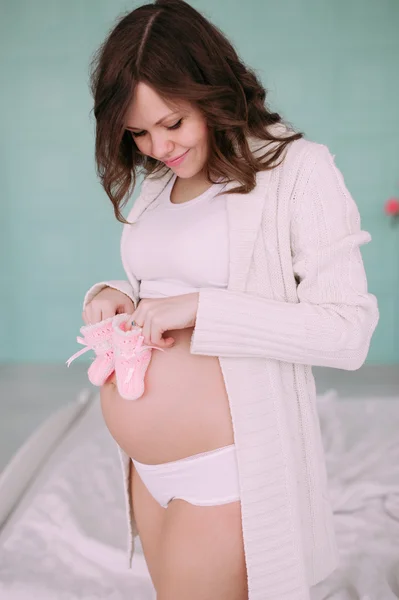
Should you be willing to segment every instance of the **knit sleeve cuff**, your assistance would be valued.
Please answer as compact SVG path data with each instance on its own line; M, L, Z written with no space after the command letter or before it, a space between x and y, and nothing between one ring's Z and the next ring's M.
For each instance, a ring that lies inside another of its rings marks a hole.
M115 289L125 294L131 299L134 304L135 308L137 307L135 298L131 284L127 281L123 280L114 280L94 284L88 291L85 296L83 303L83 311L86 307L97 294L105 288L108 287Z

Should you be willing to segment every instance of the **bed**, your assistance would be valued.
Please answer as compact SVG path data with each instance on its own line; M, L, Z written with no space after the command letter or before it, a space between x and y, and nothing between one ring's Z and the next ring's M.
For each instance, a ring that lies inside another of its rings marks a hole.
M123 493L117 449L102 420L98 392L84 389L75 400L49 417L23 445L0 476L0 600L75 600L79 599L140 600L155 600L155 592L151 583L139 539L137 543L132 570L128 570L125 552L125 519ZM354 399L339 397L334 388L317 397L342 565L329 578L312 589L312 600L391 600L399 597L399 397ZM80 460L83 452L87 458Z

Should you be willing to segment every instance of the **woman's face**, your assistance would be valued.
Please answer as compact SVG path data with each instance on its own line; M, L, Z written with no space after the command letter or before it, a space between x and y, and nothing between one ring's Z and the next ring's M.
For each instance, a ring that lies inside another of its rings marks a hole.
M208 131L205 118L197 108L184 101L179 102L178 109L169 107L154 90L145 83L140 82L136 88L134 96L126 114L126 128L130 131L136 145L141 153L163 162L176 173L178 177L188 179L198 174L203 170L208 154ZM183 155L185 156L181 161L169 162Z

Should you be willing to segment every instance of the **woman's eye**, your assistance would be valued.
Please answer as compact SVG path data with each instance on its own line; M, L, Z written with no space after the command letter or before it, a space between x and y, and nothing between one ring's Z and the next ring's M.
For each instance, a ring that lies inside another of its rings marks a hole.
M174 130L178 129L181 126L183 119L182 117L176 124L166 128L169 130ZM147 132L143 131L139 132L135 132L131 131L132 136L135 138L143 136Z
M167 128L170 130L178 129L181 126L182 122L183 119L181 119L174 125Z

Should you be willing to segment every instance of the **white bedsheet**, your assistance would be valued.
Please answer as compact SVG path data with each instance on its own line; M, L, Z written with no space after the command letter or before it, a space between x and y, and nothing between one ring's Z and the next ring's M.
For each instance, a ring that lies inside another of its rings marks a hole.
M103 422L97 395L87 410L76 420L69 424L65 433L43 464L33 483L25 492L16 509L0 532L0 600L100 600L155 600L155 595L138 541L132 571L127 571L125 552L125 521L120 470L116 447ZM399 598L399 398L353 400L338 398L333 390L318 398L336 527L341 555L341 567L330 577L312 590L312 600L390 600Z
M382 399L376 398L357 400L338 399L333 391L319 398L319 408L330 483L330 490L341 557L341 566L324 582L315 587L311 600L391 600L399 598L399 398Z

